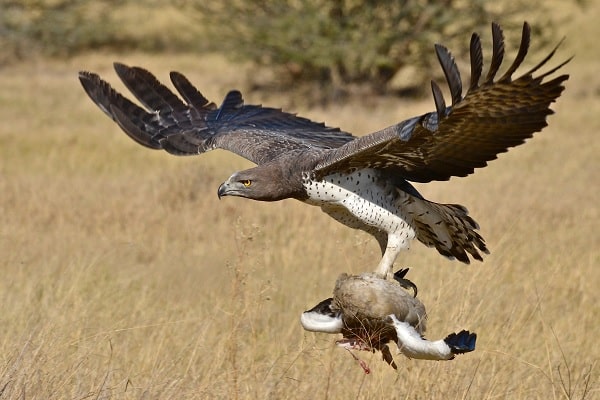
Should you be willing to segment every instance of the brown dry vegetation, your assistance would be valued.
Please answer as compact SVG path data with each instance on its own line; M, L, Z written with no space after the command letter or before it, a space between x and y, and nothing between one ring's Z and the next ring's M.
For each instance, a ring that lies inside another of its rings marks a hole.
M397 356L400 368L396 373L376 355L362 354L374 372L367 376L345 352L333 346L333 336L303 332L298 321L301 312L329 295L338 273L371 270L379 260L379 250L371 238L341 226L314 208L292 201L264 204L229 197L218 202L215 189L229 174L250 164L222 151L198 157L178 158L144 149L131 141L87 99L76 78L78 69L90 69L118 82L110 67L112 59L148 67L164 79L171 68L184 72L211 98L218 101L229 88L241 86L241 68L213 56L167 56L96 54L61 62L37 60L0 70L0 284L0 399L104 399L281 398L534 399L599 397L600 259L598 234L600 95L598 28L599 6L592 4L568 25L555 28L568 36L558 58L578 55L565 69L572 76L547 130L470 177L418 187L431 200L464 203L478 221L493 253L484 262L467 266L447 260L418 243L397 264L408 267L429 313L429 337L438 338L463 328L479 333L477 350L450 362L413 361ZM294 112L358 133L372 131L433 107L432 101L413 102L388 99ZM261 103L257 94L247 95L248 102ZM268 106L283 103L270 98Z

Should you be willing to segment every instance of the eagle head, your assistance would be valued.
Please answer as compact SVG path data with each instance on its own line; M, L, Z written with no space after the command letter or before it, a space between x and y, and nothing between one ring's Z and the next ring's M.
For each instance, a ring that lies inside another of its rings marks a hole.
M289 176L285 176L280 169L273 165L264 165L241 171L235 173L227 180L218 187L218 197L229 196L235 196L247 198L260 201L276 201L288 198L293 198L298 197L296 193L298 189L297 185L290 181Z

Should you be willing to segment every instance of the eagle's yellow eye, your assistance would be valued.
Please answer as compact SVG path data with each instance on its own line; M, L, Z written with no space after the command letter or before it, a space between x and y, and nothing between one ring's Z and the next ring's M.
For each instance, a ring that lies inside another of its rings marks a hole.
M252 186L251 185L252 181L250 180L244 180L240 182L245 186L246 187Z

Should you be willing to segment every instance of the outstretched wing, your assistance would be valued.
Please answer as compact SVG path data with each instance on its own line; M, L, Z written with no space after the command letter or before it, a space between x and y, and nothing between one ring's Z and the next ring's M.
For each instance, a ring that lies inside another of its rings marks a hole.
M258 164L267 162L289 151L304 148L316 148L329 149L338 147L354 139L351 134L276 109L253 105L244 105L240 91L229 91L220 107L209 101L180 73L174 72L170 74L172 83L185 101L183 101L162 84L149 72L141 68L115 63L115 70L124 83L146 109L140 107L120 94L96 74L89 72L80 72L79 77L86 92L102 111L112 118L132 139L145 146L154 149L163 149L175 155L194 155L218 148L229 150Z
M434 180L447 180L453 176L465 176L496 158L498 154L520 144L547 125L545 117L553 112L549 107L560 95L564 88L562 84L569 75L561 75L547 82L543 80L567 63L570 59L545 73L534 77L533 73L540 68L554 55L556 48L535 67L514 81L511 76L524 60L528 50L530 38L530 26L524 22L521 44L515 60L501 78L494 80L504 56L504 40L501 28L495 22L492 26L493 42L493 54L489 71L481 84L483 60L479 35L473 34L470 47L471 65L471 81L466 95L462 97L462 83L458 69L449 51L441 45L436 45L435 49L450 89L452 105L447 107L439 87L432 81L432 87L436 111L407 120L378 132L357 139L339 148L330 151L314 171L317 179L335 172L349 172L364 168L392 169L409 181L428 182Z

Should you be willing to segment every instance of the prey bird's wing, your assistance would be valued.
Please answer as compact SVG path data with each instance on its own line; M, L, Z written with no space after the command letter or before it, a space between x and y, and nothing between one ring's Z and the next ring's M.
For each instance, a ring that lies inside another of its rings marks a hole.
M254 105L245 105L240 91L232 91L228 93L220 107L209 101L180 73L172 72L169 77L182 99L162 84L149 72L141 68L115 63L115 70L121 79L143 106L139 106L123 96L95 73L80 72L79 79L87 93L100 109L115 121L133 139L144 146L154 149L163 149L170 153L178 155L194 155L218 148L231 151L257 164L265 163L289 151L307 148L330 149L338 147L354 139L352 135L335 128L287 113L282 110Z
M477 34L473 34L470 47L471 69L471 78L466 95L462 95L462 82L458 69L450 52L444 46L436 45L435 49L449 86L452 101L451 105L447 107L439 87L432 81L432 88L436 111L412 118L369 135L358 138L338 148L329 151L313 171L317 179L336 172L350 172L365 168L389 169L408 180L419 182L448 179L453 176L465 176L496 158L498 154L520 144L547 125L546 118L551 113L550 104L556 100L564 89L563 82L568 79L568 75L561 75L547 81L543 81L571 59L542 74L533 75L555 54L556 48L536 66L515 80L511 76L524 60L528 50L530 39L530 26L524 23L521 44L515 59L507 70L499 79L494 80L504 56L504 38L501 28L496 24L492 24L493 50L491 65L488 74L482 79L483 61L480 39Z

